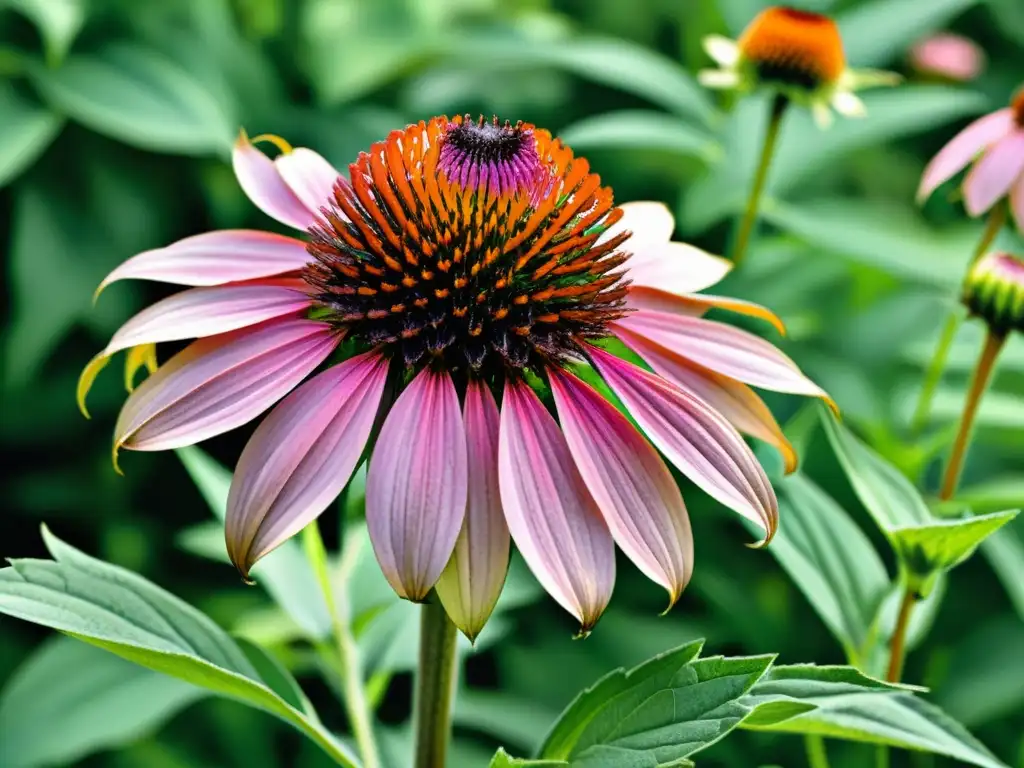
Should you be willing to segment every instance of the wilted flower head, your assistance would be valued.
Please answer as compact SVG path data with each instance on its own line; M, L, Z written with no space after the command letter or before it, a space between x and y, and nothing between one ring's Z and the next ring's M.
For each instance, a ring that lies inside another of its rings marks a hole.
M717 35L708 36L704 41L705 50L721 69L701 71L700 82L710 88L733 89L746 94L763 87L784 95L792 102L812 109L816 121L824 128L832 122L830 107L846 116L857 117L865 115L864 103L853 92L869 87L896 84L899 79L896 74L871 70L852 70L847 65L842 41L837 25L826 15L775 5L764 10L751 22L736 41Z
M588 630L608 603L614 581L614 543L675 601L691 576L694 547L683 499L663 456L710 495L760 526L766 543L777 527L777 505L770 483L737 429L777 445L791 469L796 457L769 411L748 385L827 398L786 356L758 336L701 316L714 306L779 323L770 311L748 302L694 293L722 279L730 263L671 239L673 218L659 203L618 206L587 163L551 135L528 124L440 117L397 130L359 156L346 180L318 154L272 139L283 151L273 162L243 136L234 150L234 171L250 199L268 215L309 234L308 242L253 230L202 234L131 258L104 280L147 279L196 286L157 303L127 322L83 374L80 397L110 354L132 348L130 366L148 358L154 342L199 338L159 367L125 402L115 430L115 449L156 450L189 445L246 423L279 401L243 450L230 490L226 524L228 553L242 572L316 518L340 493L369 448L366 512L370 537L383 572L399 596L422 601L434 586L451 617L471 638L481 630L503 586L511 536L543 587ZM616 355L615 337L647 363L652 372ZM595 383L614 392L641 430L598 392Z
M918 72L956 82L966 82L976 79L985 67L985 54L979 45L966 37L951 33L940 33L925 39L914 45L910 53L910 64Z
M1024 229L1024 87L1015 94L1010 105L974 121L953 138L928 164L923 174L918 191L918 202L923 202L942 184L953 177L978 157L963 181L963 193L966 210L972 216L981 216L1008 195L1017 226Z
M972 314L983 319L993 334L1004 336L1014 330L1024 333L1024 259L1005 252L993 252L986 255L973 265L966 278L962 300Z

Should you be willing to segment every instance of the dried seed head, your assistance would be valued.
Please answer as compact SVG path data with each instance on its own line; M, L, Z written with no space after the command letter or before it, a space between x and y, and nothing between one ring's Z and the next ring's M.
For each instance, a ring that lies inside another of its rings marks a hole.
M845 54L838 28L833 20L825 15L779 6L767 8L748 25L738 42L743 58L756 66L760 80L813 90L823 85L837 82L846 68Z
M972 314L983 318L992 332L998 335L1005 335L1013 330L1024 331L1024 259L1004 252L992 252L981 259L972 267L965 281L962 300Z

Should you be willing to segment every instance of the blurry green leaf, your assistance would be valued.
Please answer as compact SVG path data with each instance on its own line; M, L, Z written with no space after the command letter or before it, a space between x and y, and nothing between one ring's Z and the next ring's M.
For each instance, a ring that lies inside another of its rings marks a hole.
M295 727L316 743L340 765L355 767L357 762L316 719L296 709L265 685L238 645L204 614L138 575L92 558L59 540L44 528L44 540L55 560L14 560L9 568L0 569L0 612L8 615L65 632L137 664L199 686L217 694L233 698L274 715Z
M494 691L471 688L464 688L458 692L453 713L453 722L459 727L483 732L503 743L517 747L517 751L529 754L536 752L541 740L557 718L558 712L531 700L513 695L505 691Z
M1010 392L993 389L987 392L978 410L975 424L980 427L1010 431L1015 434L1024 428L1024 397L1018 392ZM932 406L934 421L952 421L960 419L964 401L964 388L947 386L938 387Z
M311 566L299 543L290 539L259 562L253 569L252 577L294 620L311 638L323 640L331 634L331 618ZM216 517L223 523L232 474L198 447L178 448L177 453L190 476ZM222 543L221 550L226 551Z
M23 663L0 693L0 764L7 768L25 768L72 763L91 753L129 743L158 729L179 711L207 694L202 688L143 668L97 648L66 637L55 637L46 641Z
M260 679L275 693L289 705L312 718L316 719L316 713L313 707L297 682L288 670L262 647L244 638L236 638L237 643L258 674Z
M1024 474L1005 474L965 487L957 491L954 502L959 506L966 505L973 512L981 514L1001 510L1024 507Z
M0 123L0 187L4 186L32 165L57 136L63 124L62 119L48 110L30 104L0 82L0 114L4 115Z
M53 68L60 64L81 28L86 17L86 4L84 0L5 0L7 5L20 11L38 27L45 46L47 63Z
M572 766L586 767L635 765L654 767L682 759L720 740L748 714L749 710L738 701L766 671L773 656L731 658L713 657L697 659L703 642L697 641L656 657L628 672L619 670L610 674L582 693L570 704L546 739L541 751L541 757L569 761Z
M33 80L47 101L56 109L93 130L139 148L156 151L198 155L213 154L228 155L237 131L236 119L202 82L196 79L179 64L159 53L132 43L115 43L94 54L73 56L57 71L34 69Z
M852 663L859 664L873 619L890 586L890 580L880 558L869 540L837 503L814 483L800 474L794 474L777 485L780 492L780 529L769 550L778 560L845 650Z
M494 756L490 763L490 768L558 768L558 766L568 766L568 763L563 761L531 760L511 757L502 747L498 751Z
M982 550L1003 586L1019 617L1024 621L1024 535L1022 535L1022 520L1019 516L1014 522L982 542Z
M662 150L688 156L696 156L711 160L722 151L710 136L673 116L658 112L638 110L624 110L589 117L568 126L559 132L559 137L568 145L579 151L616 148L627 149Z
M978 4L978 0L933 0L923 3L918 0L868 0L857 5L837 17L848 59L854 67L880 66L888 64L903 56L912 44L931 33L942 28L950 20L969 8Z

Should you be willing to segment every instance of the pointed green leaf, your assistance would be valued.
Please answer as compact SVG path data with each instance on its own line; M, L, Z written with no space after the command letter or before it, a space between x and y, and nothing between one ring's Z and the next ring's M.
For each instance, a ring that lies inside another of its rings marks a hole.
M949 21L968 8L977 4L978 0L933 0L923 3L918 0L869 0L858 5L837 17L847 55L853 67L883 66L902 56L912 43L943 27Z
M662 112L639 110L623 110L589 117L567 126L559 133L559 137L576 151L584 152L599 149L630 149L661 150L685 156L694 156L709 160L719 156L722 150L707 133L673 116Z
M48 64L53 67L59 65L81 29L86 17L86 3L82 0L6 0L7 5L20 11L36 25L43 40Z
M4 186L32 165L54 140L63 124L63 120L53 112L28 102L16 94L4 83L0 83L0 114L4 115L0 123L0 187Z

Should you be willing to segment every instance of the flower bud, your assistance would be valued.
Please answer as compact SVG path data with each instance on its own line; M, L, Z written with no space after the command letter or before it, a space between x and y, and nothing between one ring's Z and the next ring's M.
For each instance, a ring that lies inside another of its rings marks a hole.
M962 300L972 314L984 319L992 333L1003 336L1014 330L1024 331L1024 259L1005 252L991 252L976 263L971 269L965 281Z

